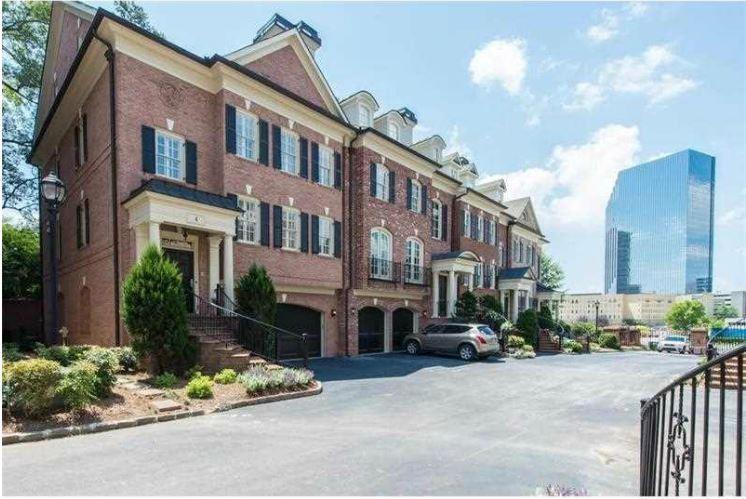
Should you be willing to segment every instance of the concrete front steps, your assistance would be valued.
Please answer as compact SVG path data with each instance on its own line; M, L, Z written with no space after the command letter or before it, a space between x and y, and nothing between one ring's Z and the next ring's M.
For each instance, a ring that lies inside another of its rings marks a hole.
M725 361L725 389L738 389L738 358L734 357ZM720 388L721 384L720 367L716 365L710 372L710 388ZM742 386L746 388L746 359L743 359Z
M561 353L559 342L552 339L551 334L546 330L540 330L538 340L538 351L544 353Z

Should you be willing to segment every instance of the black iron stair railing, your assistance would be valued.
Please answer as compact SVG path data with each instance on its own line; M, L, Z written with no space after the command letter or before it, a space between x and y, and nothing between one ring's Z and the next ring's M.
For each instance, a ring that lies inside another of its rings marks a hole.
M744 358L746 354L746 343L736 347L679 377L652 397L641 401L640 456L640 496L677 495L708 495L708 485L715 481L717 495L742 495L742 487ZM716 462L709 460L714 450ZM702 406L697 405L701 396Z

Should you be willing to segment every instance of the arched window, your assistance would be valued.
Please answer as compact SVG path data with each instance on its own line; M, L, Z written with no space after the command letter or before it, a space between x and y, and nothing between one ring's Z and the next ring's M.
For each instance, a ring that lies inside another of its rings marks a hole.
M408 238L406 242L405 278L405 282L414 283L422 283L424 278L422 265L423 259L423 245L417 238Z
M399 139L399 127L396 123L390 122L389 121L388 128L388 133L389 137L393 139L398 141Z
M431 219L431 237L440 240L442 237L442 204L437 200L432 200Z
M380 228L375 228L371 230L370 241L370 276L374 278L387 279L391 279L392 275L392 243L390 233L384 229Z
M365 127L370 127L372 124L371 116L371 112L369 108L364 105L360 105L359 110L359 116L360 126Z
M389 172L387 168L380 164L376 164L376 169L375 182L376 186L375 193L375 197L383 201L389 201Z

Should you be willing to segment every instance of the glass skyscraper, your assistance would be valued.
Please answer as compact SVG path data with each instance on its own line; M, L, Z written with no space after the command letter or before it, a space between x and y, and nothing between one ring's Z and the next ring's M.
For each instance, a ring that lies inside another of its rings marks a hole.
M680 152L621 171L606 207L605 292L622 294L649 293L683 294L712 292L713 218L715 169L715 158L693 150L685 150Z

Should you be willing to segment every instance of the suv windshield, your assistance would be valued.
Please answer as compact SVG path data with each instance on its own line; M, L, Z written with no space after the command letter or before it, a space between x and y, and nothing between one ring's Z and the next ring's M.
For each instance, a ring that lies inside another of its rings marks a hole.
M665 339L665 341L681 342L685 342L685 338L681 336L667 336Z
M493 335L495 334L493 330L490 327L486 326L478 326L477 329L482 333L486 335Z

